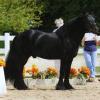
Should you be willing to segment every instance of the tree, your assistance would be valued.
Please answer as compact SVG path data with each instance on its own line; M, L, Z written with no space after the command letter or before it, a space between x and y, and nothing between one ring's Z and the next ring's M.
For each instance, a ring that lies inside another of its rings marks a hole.
M53 30L55 26L54 21L55 19L60 17L64 19L65 23L66 22L72 18L77 16L84 11L92 11L96 17L98 25L100 26L100 15L99 11L100 5L100 0L8 0L0 0L0 33L2 33L6 31L10 31L19 32L23 31L32 27L37 27L42 30L45 31L51 31Z
M89 10L89 12L92 11L96 17L98 24L99 26L100 24L100 15L99 11L100 5L100 0L39 0L44 2L45 10L45 12L43 14L41 18L42 18L43 22L43 27L42 25L43 30L49 31L53 30L54 26L54 20L57 18L61 17L65 20L63 21L67 21L74 17L78 16L79 15L84 11L88 12Z
M37 4L36 0L8 0L10 1L6 0L0 0L0 33L3 33L7 31L8 32L20 32L30 28L31 27L38 27L41 23L42 21L40 19L40 15L42 14L43 10L43 5L39 4Z

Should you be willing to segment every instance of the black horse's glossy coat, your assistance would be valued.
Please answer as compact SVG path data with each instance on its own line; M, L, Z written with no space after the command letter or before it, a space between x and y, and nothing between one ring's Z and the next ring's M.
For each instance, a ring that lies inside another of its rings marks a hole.
M77 55L78 49L85 32L87 32L91 30L96 31L97 29L97 25L96 27L95 21L93 16L89 14L85 14L73 19L66 23L54 33L48 33L37 30L33 30L31 29L24 32L16 36L13 41L7 58L6 61L5 74L6 80L10 80L14 85L14 87L20 90L25 89L27 89L27 87L24 82L22 74L23 72L23 68L27 61L30 56L37 57L39 57L47 59L60 59L61 61L60 72L59 81L56 87L57 90L63 90L70 89L74 88L70 85L69 80L69 75L71 64L73 60L73 58Z

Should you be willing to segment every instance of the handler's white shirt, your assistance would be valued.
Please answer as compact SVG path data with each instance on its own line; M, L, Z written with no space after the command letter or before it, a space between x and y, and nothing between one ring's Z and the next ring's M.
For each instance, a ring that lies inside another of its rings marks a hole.
M96 34L95 34L91 32L87 33L86 32L84 36L85 40L86 41L91 41L96 39Z

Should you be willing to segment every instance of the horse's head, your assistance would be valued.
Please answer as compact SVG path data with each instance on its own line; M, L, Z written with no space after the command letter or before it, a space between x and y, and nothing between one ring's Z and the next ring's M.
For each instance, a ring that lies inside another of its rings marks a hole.
M96 23L95 18L94 16L88 13L85 13L84 18L86 29L87 32L91 32L98 33L98 29L99 30Z

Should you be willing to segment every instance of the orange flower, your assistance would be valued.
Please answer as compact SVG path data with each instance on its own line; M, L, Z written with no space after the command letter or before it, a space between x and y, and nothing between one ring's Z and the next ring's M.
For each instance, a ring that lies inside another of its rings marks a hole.
M0 66L4 66L5 68L5 61L4 60L0 58Z
M54 67L48 67L47 72L48 73L55 75L59 74L58 73L57 69Z
M71 78L74 77L78 75L78 73L77 69L72 67L70 70L70 76Z
M88 67L86 66L82 66L82 67L78 69L79 73L86 74L86 76L89 76L90 75L90 71Z
M33 66L32 64L32 73L35 75L37 75L39 71L38 67L34 64Z

